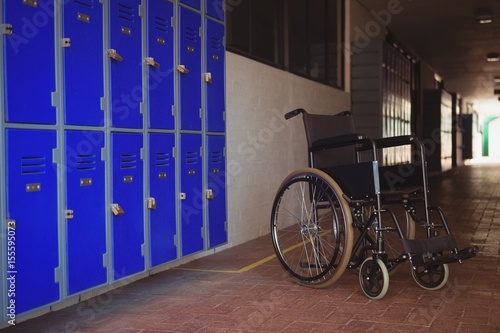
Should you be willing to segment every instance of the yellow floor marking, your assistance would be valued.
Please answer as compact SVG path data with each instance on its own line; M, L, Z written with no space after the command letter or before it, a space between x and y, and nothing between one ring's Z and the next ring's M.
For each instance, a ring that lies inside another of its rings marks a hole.
M277 256L274 254L256 262L246 266L238 270L221 270L205 269L187 268L177 267L172 269L177 270L192 271L199 272L222 273L237 274L246 272L261 265L270 261ZM284 250L283 253L286 253L304 245L303 243L298 243ZM320 234L321 237L332 230L326 230ZM309 239L306 243L310 243Z

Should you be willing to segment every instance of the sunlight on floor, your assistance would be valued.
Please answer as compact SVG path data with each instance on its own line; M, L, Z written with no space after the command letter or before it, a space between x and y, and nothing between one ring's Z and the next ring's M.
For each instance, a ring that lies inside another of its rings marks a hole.
M469 159L471 160L466 160L464 164L467 165L476 165L495 164L500 164L500 157L478 157L480 158Z

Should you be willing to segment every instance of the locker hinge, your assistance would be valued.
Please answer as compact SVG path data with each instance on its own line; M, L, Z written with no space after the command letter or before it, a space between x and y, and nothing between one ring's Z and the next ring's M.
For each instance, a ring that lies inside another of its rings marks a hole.
M63 280L63 271L61 267L56 267L54 270L54 275L55 281L53 282L57 283L61 283Z
M145 150L146 149L142 148L140 150L140 158L141 160L145 160Z
M74 217L74 212L75 211L71 210L67 209L69 210L65 210L65 219L73 219Z
M176 108L175 105L172 105L171 109L172 113L172 117L173 115L175 118L176 111L175 113Z
M101 161L105 161L106 159L105 160L106 152L106 148L101 148Z
M176 158L176 147L174 147L176 146L172 147L172 155L175 160Z
M174 28L176 27L176 21L174 16L172 16L171 19L171 27Z
M178 247L179 246L178 242L178 238L179 239L177 234L173 236L174 240L173 239L175 247Z
M146 17L145 6L146 5L139 5L139 16L142 17Z
M69 38L63 38L62 41L62 47L65 48L70 47L71 45L71 39Z
M57 108L59 105L59 99L60 95L56 90L55 92L51 92L51 103L54 108Z
M228 229L228 225L227 220L224 222L224 225L226 233L227 233Z
M145 253L147 253L147 249L146 244L142 244L141 247L141 256L144 257L145 257Z
M199 110L199 118L202 119L203 119L203 110L201 107Z
M16 220L12 219L7 219L6 221L7 231L12 231L16 229Z
M61 156L60 154L60 150L57 148L52 150L52 163L55 164L62 164Z
M109 259L109 255L110 254L107 253L103 254L103 267L107 267L108 265Z
M105 97L101 97L100 100L100 105L101 111L105 111L106 106L107 104L106 99Z
M6 35L12 35L13 33L13 26L10 24L3 24L2 29L3 34Z

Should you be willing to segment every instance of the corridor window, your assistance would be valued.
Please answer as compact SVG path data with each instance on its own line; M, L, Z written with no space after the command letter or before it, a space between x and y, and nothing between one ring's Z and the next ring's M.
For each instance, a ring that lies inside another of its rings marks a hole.
M226 4L227 20L227 49L231 51L274 66L304 77L336 87L343 87L343 58L342 54L343 32L343 0L227 0Z

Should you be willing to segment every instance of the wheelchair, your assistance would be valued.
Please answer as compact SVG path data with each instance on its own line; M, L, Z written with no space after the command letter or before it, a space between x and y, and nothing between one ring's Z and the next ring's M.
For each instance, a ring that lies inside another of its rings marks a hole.
M438 290L447 283L449 272L448 264L474 257L478 252L477 246L459 250L442 209L428 204L428 187L425 146L415 136L400 136L373 140L356 132L352 114L348 111L332 115L322 115L310 114L303 109L296 109L284 115L287 120L302 114L308 146L309 167L294 171L284 179L276 193L271 214L271 237L278 260L295 282L308 287L323 288L330 286L338 280L347 268L358 270L360 286L367 297L375 300L383 298L388 291L390 275L394 273L409 259L412 277L419 286L428 290ZM389 149L398 150L410 156L407 160L384 162L377 158ZM416 225L420 227L418 238Z

